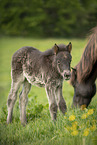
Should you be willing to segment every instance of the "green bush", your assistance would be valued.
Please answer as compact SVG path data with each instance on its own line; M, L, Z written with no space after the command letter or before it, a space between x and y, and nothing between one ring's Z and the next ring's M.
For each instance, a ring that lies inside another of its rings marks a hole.
M76 0L56 0L55 2L52 0L44 0L46 1L40 0L36 1L34 0L30 1L16 0L8 1L10 0L1 0L0 9L0 34L20 36L19 35L23 36L52 37L78 37L84 36L85 33L93 27L97 25L97 17L96 19L97 11L97 0L80 0L82 1Z

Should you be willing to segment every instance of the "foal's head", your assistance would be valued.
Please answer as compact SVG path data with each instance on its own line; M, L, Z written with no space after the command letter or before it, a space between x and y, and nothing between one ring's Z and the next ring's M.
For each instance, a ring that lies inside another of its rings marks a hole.
M72 48L72 44L70 42L67 46L63 44L57 45L55 44L53 48L54 54L55 54L54 65L56 65L56 67L58 71L58 73L62 76L64 80L69 80L71 76L70 68L71 58L72 58L70 53L71 53Z

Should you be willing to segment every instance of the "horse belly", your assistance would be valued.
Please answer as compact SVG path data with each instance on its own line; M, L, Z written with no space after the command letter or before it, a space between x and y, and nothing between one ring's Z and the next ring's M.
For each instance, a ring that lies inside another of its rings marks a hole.
M45 84L42 78L43 77L38 76L34 76L34 75L31 76L26 73L24 73L25 78L26 78L31 85L34 85L40 87L45 87Z

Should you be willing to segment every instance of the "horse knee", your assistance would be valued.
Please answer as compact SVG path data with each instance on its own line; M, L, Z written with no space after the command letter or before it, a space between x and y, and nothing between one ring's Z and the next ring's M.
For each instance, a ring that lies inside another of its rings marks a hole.
M28 102L28 98L26 97L21 97L20 100L20 105L25 105L25 107Z
M57 114L57 108L58 108L56 103L52 103L49 108L50 110L52 120L56 120Z
M7 101L7 106L10 107L12 105L13 106L16 100L16 96L14 95L13 97L12 95L10 96L9 97Z
M7 104L9 107L12 101L12 99L8 99Z
M57 107L56 103L52 103L50 106L50 110L54 112L56 112L57 111Z

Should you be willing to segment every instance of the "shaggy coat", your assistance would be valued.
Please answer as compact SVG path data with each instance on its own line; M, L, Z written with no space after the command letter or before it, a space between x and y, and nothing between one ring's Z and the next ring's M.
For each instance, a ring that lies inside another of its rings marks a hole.
M30 90L31 86L31 85L35 85L39 87L45 87L46 92L49 103L49 108L52 120L54 120L56 119L57 109L58 108L62 111L63 115L66 111L66 104L62 94L62 90L63 80L67 80L70 79L71 74L70 72L71 54L70 54L72 47L71 43L70 42L67 46L63 44L57 45L55 44L52 49L48 50L44 52L40 52L38 49L31 47L24 47L20 49L16 52L15 53L12 58L12 83L10 92L8 98L7 107L8 105L8 110L7 123L10 123L12 120L13 108L17 97L17 93L21 85L23 84L23 88L21 93L20 94L20 104L19 102L20 108L20 119L22 124L24 124L27 122L26 115L26 107L28 99L27 96Z

